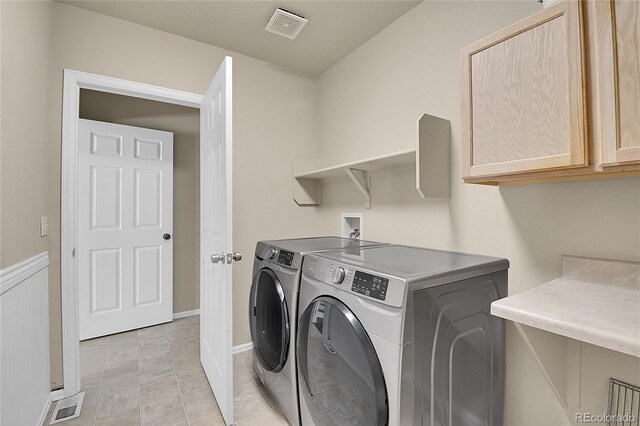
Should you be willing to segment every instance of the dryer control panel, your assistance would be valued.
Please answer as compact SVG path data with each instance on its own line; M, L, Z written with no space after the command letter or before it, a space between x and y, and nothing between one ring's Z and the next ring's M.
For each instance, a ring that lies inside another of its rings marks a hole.
M301 254L298 252L282 249L276 246L272 246L259 241L257 245L255 254L258 260L272 263L291 269L299 269L301 264Z
M281 249L278 256L277 263L283 264L287 266L292 266L292 265L294 258L294 253L292 252Z

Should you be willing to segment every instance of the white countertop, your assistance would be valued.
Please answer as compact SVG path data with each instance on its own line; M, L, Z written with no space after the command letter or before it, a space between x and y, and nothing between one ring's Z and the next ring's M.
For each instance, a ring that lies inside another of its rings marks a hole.
M563 261L563 277L555 279L532 289L492 302L491 313L496 316L526 325L631 355L640 358L640 274L640 264L628 262L594 260L595 264L588 259L564 256ZM602 276L603 271L612 273L606 276ZM599 281L592 281L595 277Z

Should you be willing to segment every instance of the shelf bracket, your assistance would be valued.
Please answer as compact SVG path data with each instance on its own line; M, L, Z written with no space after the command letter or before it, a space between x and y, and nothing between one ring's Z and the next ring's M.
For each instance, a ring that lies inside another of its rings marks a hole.
M563 408L570 406L576 407L580 405L581 351L581 342L576 340L514 322L515 327L533 356L535 361Z
M345 168L344 170L351 179L355 185L358 190L362 193L365 198L365 208L369 209L371 205L370 194L370 177L366 171L350 168Z

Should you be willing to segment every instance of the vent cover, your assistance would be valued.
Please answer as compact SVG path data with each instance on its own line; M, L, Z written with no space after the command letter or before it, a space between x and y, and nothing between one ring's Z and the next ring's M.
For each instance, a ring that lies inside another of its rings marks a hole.
M294 40L301 31L308 21L308 20L291 12L278 8L276 10L265 28L266 31Z
M640 425L640 387L611 378L609 386L608 403L607 417L604 421L609 425Z
M49 425L51 425L79 417L80 415L84 399L85 392L82 392L70 397L62 399L58 401L50 419Z

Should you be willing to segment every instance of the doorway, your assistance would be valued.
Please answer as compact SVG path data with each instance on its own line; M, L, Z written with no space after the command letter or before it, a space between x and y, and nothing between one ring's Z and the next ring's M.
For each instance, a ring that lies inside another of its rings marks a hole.
M78 193L79 189L78 166L78 144L80 112L80 94L82 89L109 94L126 96L199 109L202 97L198 95L150 86L73 71L65 70L63 118L62 189L61 197L62 217L61 250L63 341L64 396L76 395L80 389L79 329L78 318L78 259L77 255L79 218L78 213Z
M79 297L80 339L100 336L98 332L86 333L88 329L110 330L114 333L156 324L199 313L199 109L85 89L81 89L79 115L82 122L91 127L104 127L103 138L94 136L95 142L122 144L122 154L107 152L103 155L83 155L90 161L95 156L99 166L124 163L123 167L103 171L107 195L119 197L117 201L104 200L101 210L98 196L94 204L82 199L94 186L79 179L79 186L88 186L87 193L79 192L79 209L89 215L87 211L93 204L106 222L96 229L96 238L107 239L115 224L116 232L124 232L136 248L121 254L123 271L134 267L133 273L123 273L120 285L124 305L113 311L116 291L108 287L103 293L103 307L107 310L103 314L91 315L91 304L86 301L89 289L82 286L89 260L82 243L83 229L93 229L89 223L80 227L78 252L79 274ZM130 189L119 196L118 190L109 191L112 182ZM87 316L98 325L93 327L83 323ZM79 132L80 141L87 132L81 124ZM162 263L169 257L174 258L169 266ZM118 175L111 179L110 170L118 170ZM171 149L166 141L170 136L173 140ZM79 162L82 169L83 156L79 155ZM106 325L108 316L115 320ZM163 312L153 315L151 310Z
M79 115L79 194L78 273L81 391L86 392L80 421L121 419L154 424L163 422L180 423L185 421L197 394L206 397L208 384L199 359L199 109L90 90L81 89ZM198 420L222 421L214 400L209 397L208 418L198 412ZM124 404L116 404L117 400L135 399L136 392L139 396L140 413ZM173 396L152 399L147 396L160 386ZM110 267L90 275L95 264ZM91 285L92 278L105 280L105 286ZM90 194L101 186L105 194ZM119 279L114 279L110 273L115 269ZM163 264L173 256L171 265ZM108 262L114 256L119 262ZM100 263L101 252L106 259ZM195 419L192 411L188 418Z
M203 316L199 321L204 327L181 320L193 338L194 329L200 333L198 342L204 342L196 362L190 362L204 370L207 384L213 392L225 422L231 424L233 417L233 373L232 369L231 308L222 317L217 307L221 305L230 306L232 278L231 260L220 262L212 268L212 253L232 253L232 223L232 58L225 57L206 93L202 96L160 87L68 70L64 74L62 151L61 232L62 312L63 341L64 397L74 395L80 391L80 353L78 321L78 169L78 153L80 113L80 93L82 89L199 109L200 201L200 224L199 283L210 283L212 275L203 273L206 268L218 278L215 294L199 285L206 297L200 297L200 311ZM216 232L209 241L206 237L206 224L216 222ZM220 213L213 219L214 212L204 206L216 206L215 213ZM215 323L204 319L216 317ZM212 365L221 367L213 371ZM126 332L115 336L126 336Z

